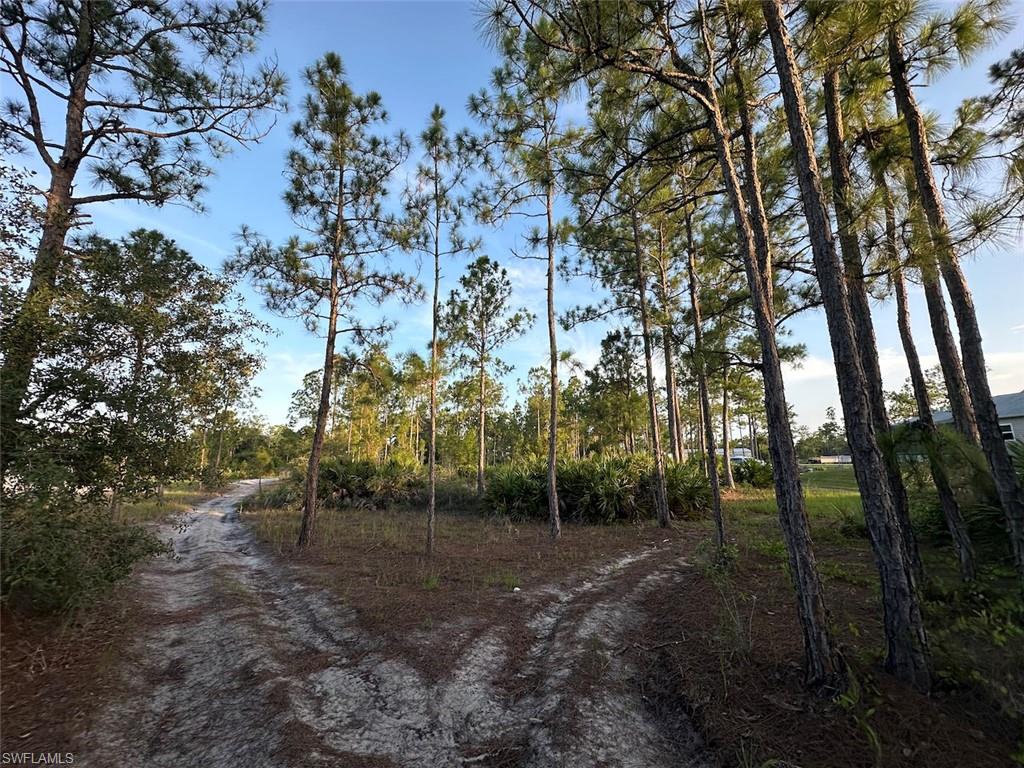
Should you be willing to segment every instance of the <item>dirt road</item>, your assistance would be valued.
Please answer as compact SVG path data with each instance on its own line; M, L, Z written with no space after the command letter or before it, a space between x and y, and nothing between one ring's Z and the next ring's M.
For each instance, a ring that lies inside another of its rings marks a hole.
M606 564L568 585L552 585L529 596L531 648L524 654L511 654L501 626L480 632L444 680L430 681L360 627L353 611L322 590L302 584L300 573L262 554L237 516L236 504L254 489L255 481L243 481L222 496L199 507L173 536L175 559L164 558L139 575L151 617L117 668L122 692L93 716L75 765L160 767L277 766L570 766L701 767L709 764L689 723L664 724L649 714L626 649L640 596L670 578L665 571L639 567L654 550L640 551ZM595 663L601 665L602 684L589 687L578 682ZM513 697L505 683L511 678L524 682Z

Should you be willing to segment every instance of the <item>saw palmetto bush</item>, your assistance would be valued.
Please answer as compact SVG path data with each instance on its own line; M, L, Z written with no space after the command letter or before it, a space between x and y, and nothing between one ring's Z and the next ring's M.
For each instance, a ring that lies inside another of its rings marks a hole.
M339 456L321 460L317 488L318 504L325 509L364 508L382 508L417 503L423 500L426 490L426 475L422 467L411 461L391 460L380 464L370 461L352 461ZM253 509L296 508L301 505L305 478L304 471L296 468L287 479L247 499L243 505Z
M565 460L558 464L558 489L559 503L564 519L581 523L604 524L653 518L655 514L653 498L653 463L647 456L593 457L581 460ZM485 501L490 512L523 519L547 519L546 467L543 462L533 461L492 468L489 474ZM665 468L669 507L674 517L692 519L701 517L710 507L710 492L706 479L686 464L670 464Z
M487 474L487 483L485 495L485 508L491 512L519 519L536 519L546 514L546 467L541 461L533 461L496 466L490 469Z
M689 462L668 463L666 467L666 487L669 510L673 517L684 519L698 519L707 515L711 509L711 492L708 480L700 471L699 467Z

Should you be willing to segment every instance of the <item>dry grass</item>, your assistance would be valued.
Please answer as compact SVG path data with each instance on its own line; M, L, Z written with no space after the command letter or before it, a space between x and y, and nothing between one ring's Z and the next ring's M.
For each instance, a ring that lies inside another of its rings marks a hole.
M114 517L119 522L142 523L162 522L188 511L216 493L202 489L197 482L169 484L164 490L162 494L125 501L117 506Z
M137 589L128 585L115 588L111 595L89 611L70 617L23 617L2 608L0 640L0 739L2 752L73 752L78 750L78 736L88 728L90 720L107 698L118 695L120 677L112 673L122 664L144 610Z
M425 516L414 512L387 510L324 511L318 519L315 545L300 555L305 563L324 567L336 566L355 573L358 579L382 588L421 586L428 576L439 577L437 586L474 592L535 586L562 577L617 553L655 543L677 535L650 524L596 527L572 527L557 544L550 541L545 524L474 516L438 514L434 556L425 555ZM294 556L300 518L295 510L243 510L242 519L248 523L256 536L278 555Z

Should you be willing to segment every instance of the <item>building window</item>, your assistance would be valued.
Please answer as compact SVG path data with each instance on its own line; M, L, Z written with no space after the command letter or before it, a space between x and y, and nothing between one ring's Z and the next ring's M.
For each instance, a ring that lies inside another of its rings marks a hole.
M1000 429L1002 436L1004 440L1014 440L1015 438L1012 424L1000 424Z

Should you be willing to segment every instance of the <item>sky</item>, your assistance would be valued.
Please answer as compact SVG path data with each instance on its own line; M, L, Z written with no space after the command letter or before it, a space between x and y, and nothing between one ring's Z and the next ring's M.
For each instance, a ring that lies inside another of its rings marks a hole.
M329 50L341 55L354 90L379 92L390 115L389 129L418 137L435 103L446 109L451 130L477 127L464 110L468 95L485 86L498 57L479 34L471 2L311 2L277 2L271 6L261 56L274 56L289 81L289 101L293 109L302 101L301 70ZM244 224L280 243L294 231L282 202L284 158L290 143L287 129L297 113L277 115L277 124L263 143L237 150L218 164L203 200L205 212L197 213L177 205L156 209L128 202L91 206L93 224L103 234L113 238L140 226L160 229L207 266L217 269L234 250L237 232ZM1024 390L1024 239L1019 231L1014 238L967 259L963 265L975 299L994 394ZM307 332L300 321L277 317L263 310L258 296L244 289L247 306L276 330L265 343L266 366L254 382L260 388L253 409L270 423L286 422L289 402L304 374L323 365L323 339ZM521 233L512 226L500 231L480 228L486 254L506 264L513 283L515 305L529 308L540 317L530 333L506 347L502 357L516 369L506 380L509 396L515 396L514 380L545 360L547 345L544 318L544 267L541 262L513 259L510 248L522 249ZM841 412L825 318L820 310L806 312L788 322L793 340L805 343L808 353L802 364L785 371L787 396L801 424L817 426L830 406ZM967 67L947 74L936 83L917 90L921 103L947 121L962 98L987 92L986 67L1024 41L1024 3L1017 1L1015 30ZM886 390L899 388L908 374L898 335L893 303L874 303L873 312ZM385 312L396 325L390 342L393 352L425 351L431 334L429 304L407 307L387 305ZM591 326L560 333L559 346L572 351L586 367L595 363L606 327ZM926 367L937 363L921 289L911 285L911 310L919 352ZM559 311L594 300L594 289L585 279L559 283L555 293ZM443 265L442 293L453 288L466 260L452 261ZM415 256L397 254L393 260L427 279L430 264L418 264ZM415 167L416 151L402 173L411 174ZM53 124L59 115L43 115Z

